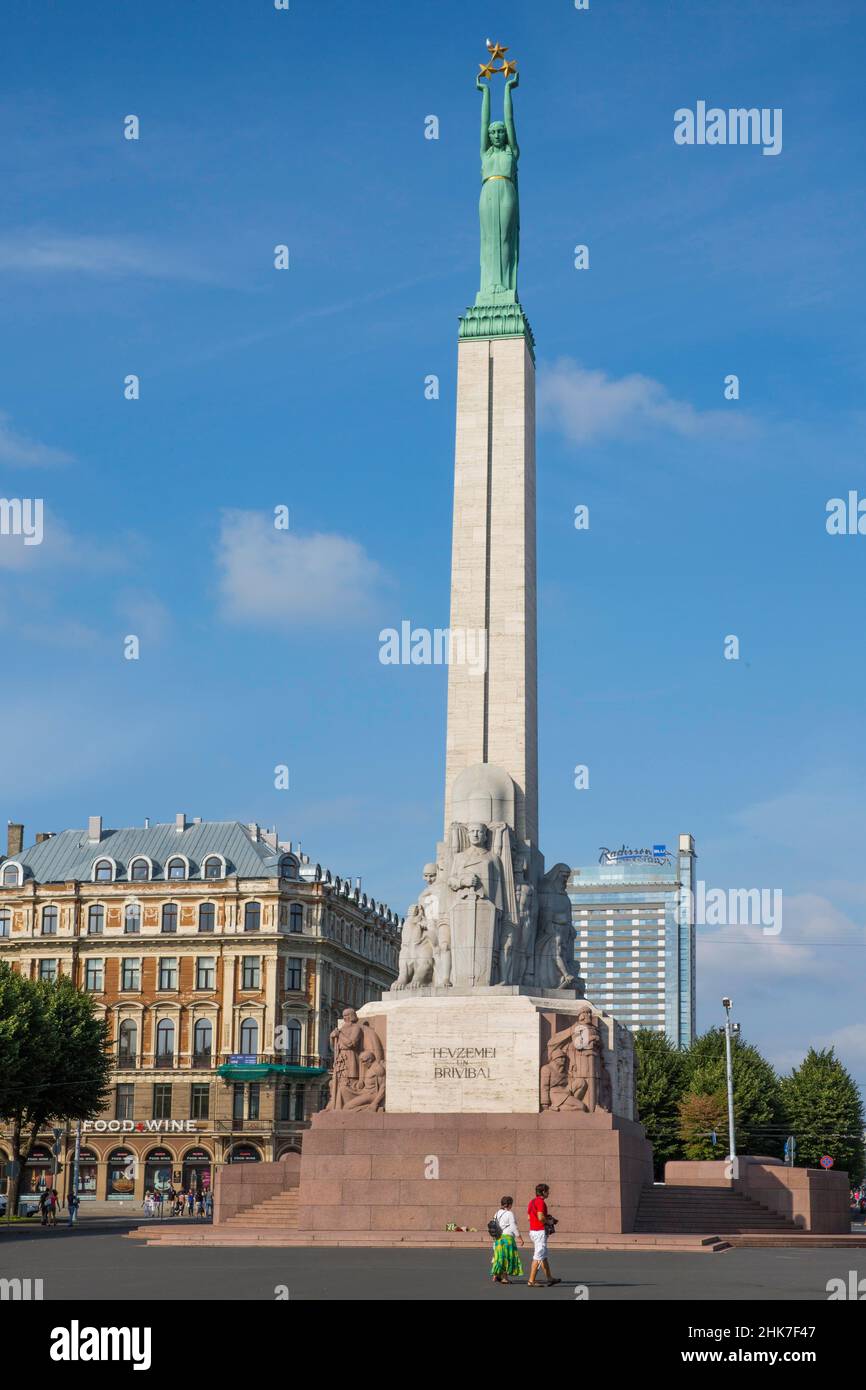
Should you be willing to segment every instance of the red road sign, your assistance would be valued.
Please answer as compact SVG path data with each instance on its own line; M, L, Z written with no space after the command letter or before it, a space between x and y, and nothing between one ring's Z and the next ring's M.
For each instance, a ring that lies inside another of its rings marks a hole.
M820 1160L820 1165L825 1169L829 1169L833 1167L834 1163L834 1158L828 1155L823 1155Z

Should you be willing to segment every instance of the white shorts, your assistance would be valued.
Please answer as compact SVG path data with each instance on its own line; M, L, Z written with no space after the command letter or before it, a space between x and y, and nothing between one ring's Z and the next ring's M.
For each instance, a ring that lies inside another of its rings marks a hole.
M548 1241L548 1234L545 1230L538 1231L532 1230L530 1234L533 1244L533 1260L536 1262L541 1262L547 1259Z

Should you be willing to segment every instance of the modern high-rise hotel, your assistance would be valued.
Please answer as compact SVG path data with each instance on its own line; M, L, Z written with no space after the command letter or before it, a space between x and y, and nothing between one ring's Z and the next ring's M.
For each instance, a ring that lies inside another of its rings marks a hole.
M598 864L572 869L568 886L575 930L575 953L589 1000L632 1030L643 1029L664 1032L676 1046L685 1047L694 1039L696 1029L695 972L694 880L696 854L692 835L680 834L676 851L660 843L645 849L602 848Z

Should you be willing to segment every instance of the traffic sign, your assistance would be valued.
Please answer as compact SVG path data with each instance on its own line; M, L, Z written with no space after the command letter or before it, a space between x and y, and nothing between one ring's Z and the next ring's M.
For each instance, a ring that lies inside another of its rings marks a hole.
M820 1160L820 1165L825 1169L829 1169L833 1167L834 1163L834 1158L828 1155L823 1155Z

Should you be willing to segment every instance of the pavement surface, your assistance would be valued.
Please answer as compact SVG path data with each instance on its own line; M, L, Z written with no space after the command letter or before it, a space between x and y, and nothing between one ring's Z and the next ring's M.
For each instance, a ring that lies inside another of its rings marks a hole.
M694 1300L827 1301L827 1281L833 1277L848 1280L850 1268L866 1278L866 1251L823 1249L803 1251L734 1249L717 1255L665 1253L551 1251L552 1268L563 1282L554 1288L528 1289L524 1281L501 1287L490 1283L485 1253L473 1250L386 1250L245 1248L211 1249L150 1247L124 1237L130 1221L92 1219L74 1230L13 1227L0 1234L0 1278L43 1279L43 1300L246 1301L302 1300L444 1301L567 1300L586 1297L593 1301ZM525 1271L529 1262L522 1250Z

